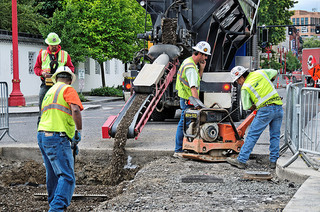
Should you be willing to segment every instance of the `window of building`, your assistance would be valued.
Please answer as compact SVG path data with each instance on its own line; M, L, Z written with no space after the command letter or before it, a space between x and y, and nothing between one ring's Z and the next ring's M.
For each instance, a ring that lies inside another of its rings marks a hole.
M305 17L305 24L308 25L309 24L308 21L309 23L308 17Z
M292 22L294 26L295 24L295 18L292 18Z
M311 24L314 24L314 19L315 18L311 17Z
M105 74L110 74L110 60L107 60L105 63Z
M91 75L90 74L90 59L91 58L87 57L85 63L84 62L85 74Z
M98 73L99 75L100 71L100 65L97 60L96 62L95 60L95 73L97 74Z
M300 22L299 18L296 18L296 24L299 25L300 23Z
M301 18L301 25L304 25L304 18Z
M35 62L36 52L28 52L28 64L29 74L34 74L34 68Z

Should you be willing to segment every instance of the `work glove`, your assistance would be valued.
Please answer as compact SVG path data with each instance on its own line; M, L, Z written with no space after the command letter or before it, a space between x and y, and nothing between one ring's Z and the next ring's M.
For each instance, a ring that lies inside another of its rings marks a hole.
M75 134L71 141L71 149L73 149L75 151L76 155L78 154L79 150L78 145L77 147L78 144L81 140L81 132L76 130L75 133Z

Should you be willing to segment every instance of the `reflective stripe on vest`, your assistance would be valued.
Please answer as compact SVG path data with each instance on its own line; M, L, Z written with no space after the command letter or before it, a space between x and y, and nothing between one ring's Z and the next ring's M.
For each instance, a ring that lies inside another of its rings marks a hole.
M41 54L42 54L42 67L41 67L43 71L49 72L51 71L50 66L50 62L51 62L48 51L47 50L43 50ZM57 63L58 61L58 67L64 66L65 65L67 61L68 53L66 51L62 50L60 50L58 54Z
M259 70L257 72L263 76L263 78L267 80L267 81L273 89L272 91L265 96L263 97L261 97L251 84L245 83L244 82L243 87L247 87L255 96L258 100L255 104L258 109L259 107L262 103L266 101L275 94L277 94L277 92L274 88L273 84L272 83L269 79L265 74L263 71Z
M178 70L179 79L182 83L188 87L190 87L188 81L185 80L182 76L187 66L192 66L190 65L194 66L194 64L192 63L186 63L188 64L184 64L182 68Z
M68 108L59 104L57 104L58 96L61 90L65 85L66 84L61 84L56 91L54 96L53 101L52 103L42 108L41 113L45 112L46 110L53 109L57 109L70 115L72 115L72 113L71 109Z

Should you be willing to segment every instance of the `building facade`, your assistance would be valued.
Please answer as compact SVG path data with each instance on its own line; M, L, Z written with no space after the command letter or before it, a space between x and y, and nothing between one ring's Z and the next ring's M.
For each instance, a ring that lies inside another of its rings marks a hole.
M311 24L320 25L320 12L310 12L302 10L296 10L293 12L295 12L293 16L291 16L291 20L294 26L295 25L307 25ZM320 38L320 34L316 34L315 31L315 26L296 26L296 27L299 32L301 37L309 37L316 36L319 38Z
M34 74L33 68L40 50L48 48L43 39L30 36L25 37L18 35L18 48L19 70L20 87L21 93L25 96L34 96L38 95L41 82L38 76ZM75 69L75 74L77 75L77 79L73 85L74 88L79 92L88 92L92 89L102 87L101 72L99 64L95 60L88 58L84 63L80 63ZM10 33L6 31L0 30L0 81L7 82L8 86L9 96L12 90L13 68L12 38ZM114 59L104 62L104 69L106 85L108 87L123 85L123 74L125 70L124 64L121 61Z

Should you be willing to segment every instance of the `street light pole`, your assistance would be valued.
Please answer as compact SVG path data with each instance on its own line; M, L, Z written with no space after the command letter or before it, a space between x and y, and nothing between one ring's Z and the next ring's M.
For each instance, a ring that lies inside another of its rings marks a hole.
M22 94L20 90L20 84L21 80L19 78L19 70L18 49L18 36L17 15L17 0L12 0L12 36L13 56L13 77L12 81L13 85L12 88L12 92L10 95L9 100L8 102L9 106L25 106L25 99Z

